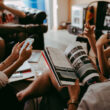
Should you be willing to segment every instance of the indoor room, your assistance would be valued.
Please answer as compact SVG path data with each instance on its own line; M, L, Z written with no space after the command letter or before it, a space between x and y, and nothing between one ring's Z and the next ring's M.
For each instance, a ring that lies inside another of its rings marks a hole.
M110 94L110 52L110 0L44 0L0 0L0 110L109 110L110 106L110 98L108 97Z

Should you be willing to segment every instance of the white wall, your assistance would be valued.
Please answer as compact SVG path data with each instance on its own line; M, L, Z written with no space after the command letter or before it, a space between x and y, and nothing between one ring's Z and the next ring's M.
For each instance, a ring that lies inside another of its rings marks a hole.
M58 0L58 11L57 9L58 15L58 26L61 22L66 21L67 21L68 17L68 0Z
M68 0L57 0L58 4L58 8L57 12L58 18L57 16L58 20L58 27L62 21L67 21L68 15ZM98 1L96 0L72 0L72 4L70 5L79 4L88 4L93 1ZM110 0L99 0L102 1L109 1L110 3Z

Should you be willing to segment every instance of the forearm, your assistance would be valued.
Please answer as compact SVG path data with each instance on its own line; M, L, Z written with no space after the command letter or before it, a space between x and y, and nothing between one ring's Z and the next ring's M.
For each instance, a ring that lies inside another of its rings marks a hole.
M9 11L18 16L22 18L26 17L26 14L23 12L9 7L5 5L4 6L3 8Z
M0 71L2 71L8 67L15 61L13 57L10 55L7 59L0 64Z
M34 81L25 89L24 90L24 98L37 97L41 96L45 94L52 89L50 89L51 87L51 82L49 78L48 73L45 73L40 76Z
M77 109L76 105L72 104L71 103L68 107L68 110L77 110Z
M24 62L18 59L17 61L13 63L13 64L3 71L7 76L8 78L20 67L23 63Z
M93 51L95 55L96 56L97 56L97 52L96 45L95 35L94 35L90 37L88 37L88 40Z
M107 59L110 57L110 48L108 48L104 50L104 53Z
M104 50L103 45L102 45L98 43L97 44L97 53L99 64L99 68L100 66L101 73L106 74L104 73L108 73L108 64L107 59L104 53Z

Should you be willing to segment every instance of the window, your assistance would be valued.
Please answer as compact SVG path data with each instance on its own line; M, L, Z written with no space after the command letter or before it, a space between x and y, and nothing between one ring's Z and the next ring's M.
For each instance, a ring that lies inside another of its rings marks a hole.
M19 3L19 6L24 6L24 2L23 4L22 0L4 0L5 3L8 4L18 5Z

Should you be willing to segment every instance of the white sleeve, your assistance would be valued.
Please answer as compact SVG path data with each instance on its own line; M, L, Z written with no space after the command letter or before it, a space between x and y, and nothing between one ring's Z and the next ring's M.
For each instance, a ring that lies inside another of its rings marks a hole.
M79 105L77 110L100 110L96 108L100 108L98 104L99 103L99 99L94 92L94 91L91 87L89 88L88 88L87 92L86 92L81 101Z
M0 88L4 87L8 82L8 78L5 73L4 74L1 70L0 72Z

